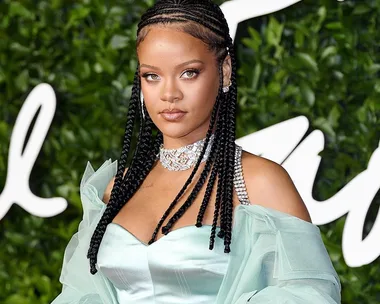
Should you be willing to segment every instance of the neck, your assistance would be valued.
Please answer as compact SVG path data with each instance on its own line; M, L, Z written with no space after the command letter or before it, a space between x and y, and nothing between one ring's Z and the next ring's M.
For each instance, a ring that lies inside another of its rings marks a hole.
M163 148L166 149L176 149L189 145L206 138L206 133L200 133L200 134L189 136L185 136L178 138L174 138L166 136L164 136L163 141Z

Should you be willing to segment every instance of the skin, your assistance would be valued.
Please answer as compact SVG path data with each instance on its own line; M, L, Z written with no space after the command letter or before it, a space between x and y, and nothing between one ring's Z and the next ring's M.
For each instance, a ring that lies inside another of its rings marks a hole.
M140 65L141 84L145 103L149 114L153 121L163 134L165 148L176 148L192 143L205 137L208 129L212 110L215 103L219 85L219 77L218 66L214 53L210 52L202 41L190 35L169 27L153 26L137 49ZM177 172L165 170L158 161L144 181L141 187L119 213L113 221L126 229L138 239L146 244L149 240L157 224L170 203L178 193L191 173L192 169ZM279 165L266 159L243 151L242 162L244 176L249 197L252 204L256 204L290 214L306 221L310 221L310 217L306 208L287 172ZM184 227L194 225L205 191L207 179L205 184L192 205L173 227L171 231ZM174 122L167 122L160 113L164 110L173 108L185 111L186 115L181 120ZM214 204L216 193L215 186L203 221L204 225L211 225L213 220ZM182 205L193 188L205 164L203 162L194 179L170 216ZM231 76L231 63L229 55L223 63L224 86L228 84ZM111 180L104 194L103 201L108 203L114 180ZM234 207L240 204L235 192L233 202ZM164 236L159 232L157 240Z
M140 66L141 86L144 99L148 112L153 121L163 134L165 148L176 148L193 143L204 138L209 127L210 119L217 95L219 86L219 78L218 65L214 53L210 52L205 44L200 40L188 34L169 27L152 27L147 36L140 44L137 50ZM187 113L179 122L167 122L160 113L165 110L177 109ZM231 73L231 62L229 56L224 62L224 82L226 86L229 82Z

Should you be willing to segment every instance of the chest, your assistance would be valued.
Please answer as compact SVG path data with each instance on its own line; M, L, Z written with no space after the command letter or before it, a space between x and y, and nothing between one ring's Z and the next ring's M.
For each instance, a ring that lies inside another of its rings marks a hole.
M143 243L147 243L151 238L152 234L161 218L180 191L189 176L185 174L164 175L154 171L148 175L139 189L120 211L113 221L127 230ZM172 231L185 227L195 225L199 211L206 193L208 178L191 205L172 227ZM203 221L203 225L212 225L214 214L218 179L216 179L214 187L210 192L210 200L205 210ZM194 178L192 183L188 187L169 214L163 225L172 217L185 202L194 188L199 178L200 172ZM233 205L236 206L240 202L234 192ZM160 239L163 235L160 230L156 239Z

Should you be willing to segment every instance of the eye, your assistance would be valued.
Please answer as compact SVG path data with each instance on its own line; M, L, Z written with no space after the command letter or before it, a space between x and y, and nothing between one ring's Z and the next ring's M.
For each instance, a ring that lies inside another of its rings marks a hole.
M186 76L184 78L188 79L192 79L196 77L200 72L200 71L196 69L191 69L193 70L188 70L183 73L182 76Z
M148 73L146 73L141 76L146 79L148 81L156 81L160 80L160 77L156 74Z

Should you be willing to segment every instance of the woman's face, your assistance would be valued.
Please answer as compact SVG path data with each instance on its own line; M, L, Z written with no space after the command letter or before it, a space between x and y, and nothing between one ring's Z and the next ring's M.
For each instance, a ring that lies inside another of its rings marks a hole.
M183 145L192 143L205 137L208 129L212 111L216 100L219 86L219 70L215 55L207 47L202 41L188 34L172 28L155 26L151 28L143 41L139 44L137 51L140 67L141 86L147 110L153 121L163 134L166 148L176 148ZM229 57L224 63L225 85L229 83L230 63Z

